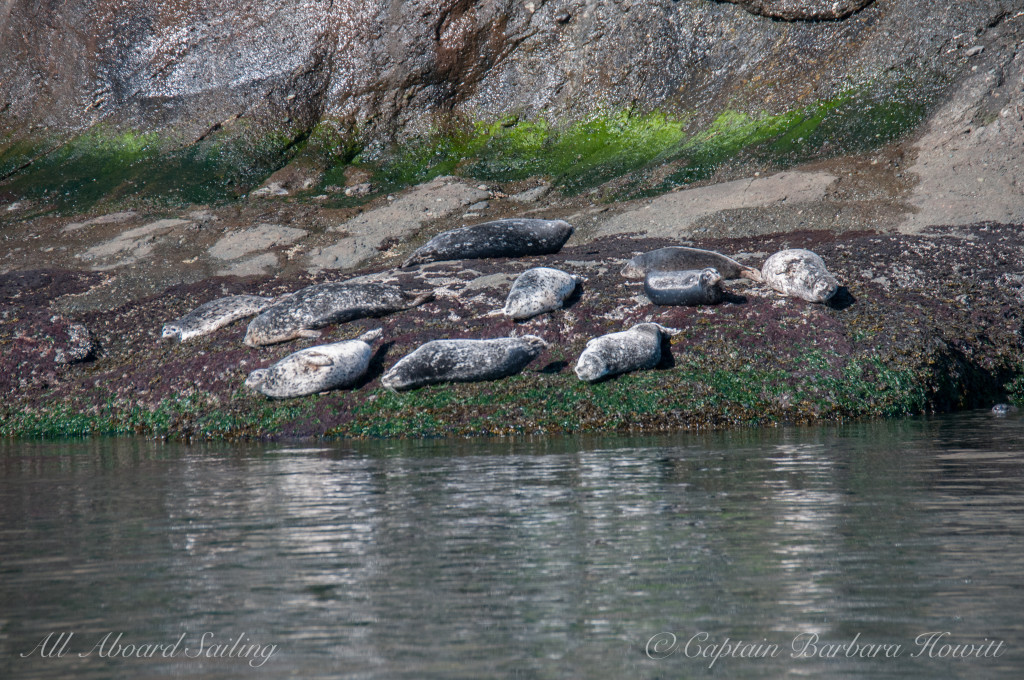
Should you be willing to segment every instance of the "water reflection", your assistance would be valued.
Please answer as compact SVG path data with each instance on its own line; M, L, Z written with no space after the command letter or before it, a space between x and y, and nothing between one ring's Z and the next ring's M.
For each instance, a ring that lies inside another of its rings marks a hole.
M278 651L259 671L274 677L435 678L531 677L548 678L836 676L912 678L1016 676L1022 663L1021 591L1022 421L971 414L934 420L647 439L533 439L501 441L363 442L310 446L175 446L136 440L0 444L0 676L21 678L198 675L213 678L244 678L256 671L242 658L101 659L96 656L22 657L51 631L74 631L78 653L112 630L135 642L172 642L184 633L193 651L204 632L212 643L274 643ZM783 652L775 659L720 659L713 668L680 652L656 661L645 655L646 642L659 632L778 644ZM798 633L841 644L856 639L904 644L903 656L892 659L791 659L789 644ZM1004 639L1008 650L1000 657L959 661L910 657L920 633L949 630L959 640Z

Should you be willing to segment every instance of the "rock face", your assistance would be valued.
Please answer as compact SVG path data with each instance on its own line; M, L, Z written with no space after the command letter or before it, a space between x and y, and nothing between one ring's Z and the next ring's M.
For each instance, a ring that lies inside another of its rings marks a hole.
M762 16L790 21L801 20L809 21L820 20L835 20L844 18L872 3L875 0L724 0L722 1L738 4L751 13Z
M983 27L1006 13L1007 2L934 3L927 0L735 0L749 12L738 12L729 3L700 0L549 0L524 3L518 0L255 0L246 4L221 0L8 0L0 5L0 126L26 131L31 124L82 129L99 121L127 124L139 129L169 128L189 143L242 121L303 131L325 118L363 132L372 143L429 129L438 114L493 118L510 114L575 120L604 105L708 112L741 92L742 99L773 110L842 86L852 75L861 80L896 69L950 76L963 62L947 53L949 37ZM782 22L768 19L835 20Z

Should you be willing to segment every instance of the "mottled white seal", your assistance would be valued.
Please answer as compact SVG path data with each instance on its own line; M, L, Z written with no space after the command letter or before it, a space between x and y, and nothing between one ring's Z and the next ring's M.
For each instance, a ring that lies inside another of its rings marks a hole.
M499 312L518 321L526 320L543 313L562 308L566 299L572 295L581 281L579 277L554 268L538 267L523 272L515 281L512 286L503 309Z
M574 369L580 380L594 382L606 377L628 372L653 368L660 362L662 339L680 332L655 323L640 323L625 331L608 334L589 340Z
M700 270L706 268L713 268L726 280L744 278L761 282L761 273L755 268L746 266L729 257L713 251L680 246L671 246L640 254L629 260L620 272L623 277L631 279L643 279L651 271L677 271Z
M356 283L331 282L310 286L282 298L279 302L268 308L249 323L244 343L253 347L283 342L300 337L318 336L314 329L359 318L379 316L414 307L433 298L433 292L407 293L396 287L377 283Z
M828 271L822 258L811 251L804 249L789 249L775 253L766 260L762 268L763 279L773 289L782 295L800 298L810 302L826 302L838 291L838 283L834 276Z
M162 339L175 338L182 341L211 333L237 320L258 314L274 302L274 298L262 297L250 295L236 295L213 300L202 305L180 318L164 325L162 331Z
M397 362L381 379L382 386L391 390L404 390L430 384L446 382L469 382L493 380L518 374L547 347L547 342L538 336L527 335L520 337L510 337L481 340L467 339L437 340L426 343Z
M558 252L573 232L573 226L562 220L513 218L488 222L444 232L434 237L416 251L403 263L403 267L437 261L521 256L551 254Z
M369 343L381 336L381 329L376 329L363 334L356 339L307 348L289 355L269 367L252 371L245 381L245 386L272 398L290 398L304 396L329 390L350 387L359 381L367 371L373 352Z
M713 305L721 302L724 294L721 285L722 277L713 267L700 270L662 272L658 271L649 272L645 279L644 286L645 294L655 305Z

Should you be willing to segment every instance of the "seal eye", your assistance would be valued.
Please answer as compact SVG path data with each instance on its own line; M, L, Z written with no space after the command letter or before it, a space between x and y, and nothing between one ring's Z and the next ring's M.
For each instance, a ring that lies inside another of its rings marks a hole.
M266 369L256 369L249 374L245 381L245 386L254 389L256 388L265 382L267 373Z

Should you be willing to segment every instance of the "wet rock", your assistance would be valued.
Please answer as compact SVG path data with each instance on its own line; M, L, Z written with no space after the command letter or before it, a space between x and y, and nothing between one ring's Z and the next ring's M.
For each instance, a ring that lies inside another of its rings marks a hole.
M81 222L72 222L65 226L62 231L68 233L92 226L101 225L122 223L130 220L138 214L133 211L124 211L115 213L103 215Z
M1006 11L1004 2L931 3L897 0L870 6L870 0L735 0L750 13L798 22L758 21L722 2L578 3L507 0L479 3L406 0L311 2L268 0L229 6L218 0L121 3L116 0L46 1L8 0L3 11L0 34L6 57L0 65L0 107L9 102L7 119L62 129L82 129L101 117L140 129L172 129L195 141L238 129L262 138L285 127L305 137L323 119L344 132L359 130L372 148L382 148L397 136L408 139L432 130L436 116L456 114L495 119L509 113L574 120L583 119L599 105L717 111L741 94L758 103L770 94L772 109L805 96L807 82L824 92L841 89L851 73L834 65L844 63L866 78L893 68L952 75L958 67L941 49L952 36L984 28Z
M251 197L265 197L286 196L290 193L283 183L276 181L272 181L254 190L250 194Z
M351 197L361 197L369 195L372 192L373 188L372 184L367 182L358 184L348 187L344 191L344 195Z
M792 21L836 20L845 18L871 4L875 0L720 0L739 5L748 11L754 14L771 18Z
M546 183L516 194L509 195L507 199L519 203L534 203L545 197L551 190L551 185Z

